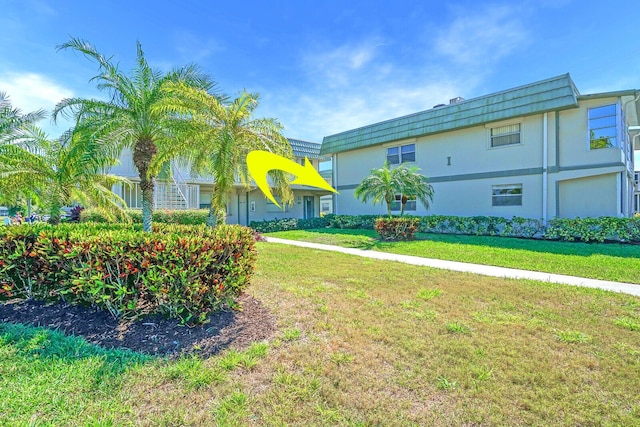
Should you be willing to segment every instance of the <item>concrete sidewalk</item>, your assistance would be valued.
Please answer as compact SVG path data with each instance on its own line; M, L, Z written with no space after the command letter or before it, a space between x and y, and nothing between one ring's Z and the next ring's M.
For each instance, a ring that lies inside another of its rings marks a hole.
M633 295L640 296L640 284L634 284L608 281L548 273L500 267L426 258L350 248L283 239L265 236L265 239L269 242L285 244L302 247L337 252L382 260L387 260L428 267L504 278L525 279L601 289Z

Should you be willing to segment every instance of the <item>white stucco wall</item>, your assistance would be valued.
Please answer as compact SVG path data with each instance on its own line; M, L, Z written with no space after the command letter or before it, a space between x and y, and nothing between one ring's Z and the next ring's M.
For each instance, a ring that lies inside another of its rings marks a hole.
M386 158L387 147L409 144L416 145L416 162L408 164L418 166L430 179L435 191L433 203L427 212L419 203L414 215L439 214L468 216L485 215L509 217L547 218L573 216L580 212L580 216L620 215L620 204L626 206L623 215L630 215L630 202L620 202L627 197L620 193L631 186L630 181L621 188L620 179L611 178L625 170L625 155L621 148L589 150L587 110L594 107L618 103L618 98L580 100L580 108L547 113L547 156L546 197L543 188L543 166L544 114L536 115L464 129L336 154L336 184L340 194L337 198L337 214L386 214L386 207L363 203L354 198L354 189L372 169L382 166ZM491 186L504 184L521 184L523 191L522 206L491 206ZM521 143L499 147L490 147L490 129L513 123L521 123Z

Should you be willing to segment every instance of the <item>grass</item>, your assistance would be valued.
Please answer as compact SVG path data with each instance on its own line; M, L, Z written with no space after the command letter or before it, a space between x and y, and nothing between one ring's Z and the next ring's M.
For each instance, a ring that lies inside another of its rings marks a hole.
M439 259L562 274L597 279L640 284L640 245L563 242L483 236L442 235L436 234L419 234L417 240L408 242L378 242L376 232L371 230L319 229L317 230L297 230L269 233L269 236L356 248Z
M640 425L640 404L637 395L640 365L640 301L638 297L546 283L476 276L270 243L259 243L258 267L249 292L271 309L278 319L279 332L268 342L257 343L245 350L229 350L208 359L187 357L174 361L96 348L77 338L65 337L46 329L0 324L0 425L128 425L161 426L194 425L335 425L358 426L389 425L411 426L486 425Z

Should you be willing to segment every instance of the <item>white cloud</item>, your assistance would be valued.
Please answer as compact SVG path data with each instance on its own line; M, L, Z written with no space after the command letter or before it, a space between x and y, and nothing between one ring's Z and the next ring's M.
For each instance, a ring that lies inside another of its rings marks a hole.
M46 111L49 117L51 111L58 102L65 98L73 97L74 93L71 89L61 86L46 76L34 73L13 73L0 74L0 90L7 94L13 107L21 110L23 114L42 109ZM71 122L63 118L61 118L56 126L49 120L45 120L39 123L39 126L48 134L55 137L71 126Z
M9 73L0 76L0 90L6 92L9 96L13 106L21 109L23 113L34 111L39 109L52 110L56 103L65 98L72 97L73 93L70 89L63 87L47 77L41 74L33 73Z
M445 103L453 97L470 95L481 79L479 74L453 75L428 59L419 61L424 46L418 46L412 62L394 61L394 39L382 44L379 38L371 38L358 43L344 44L325 51L305 52L302 62L307 81L294 87L286 87L274 93L262 90L261 115L280 118L285 127L285 133L288 137L307 139L318 143L325 136L432 108L436 104Z
M348 86L354 82L358 77L376 70L380 70L385 66L375 61L378 53L377 50L381 45L378 40L369 40L360 44L348 44L340 46L328 51L308 53L304 54L303 60L307 73L315 80L324 82L322 84L332 87Z
M522 9L505 6L492 6L482 10L465 10L458 15L447 29L442 31L436 38L435 43L436 52L448 57L455 62L468 65L479 65L489 62L494 62L509 54L520 47L528 43L529 35L522 20Z
M442 79L424 80L422 84L417 84L413 81L406 81L391 79L379 81L374 85L361 84L350 88L325 90L316 88L312 91L306 89L304 95L296 94L289 91L275 94L264 99L263 106L268 107L269 111L260 111L266 116L276 116L281 118L285 128L285 134L290 137L306 139L320 143L323 137L329 135L432 108L436 104L445 103L451 98L460 94L460 87L470 87L447 78ZM291 99L297 100L291 104Z
M211 38L204 39L198 36L194 33L190 31L181 30L173 33L172 37L174 47L180 56L182 58L188 62L198 63L203 62L213 54L223 49L219 42Z

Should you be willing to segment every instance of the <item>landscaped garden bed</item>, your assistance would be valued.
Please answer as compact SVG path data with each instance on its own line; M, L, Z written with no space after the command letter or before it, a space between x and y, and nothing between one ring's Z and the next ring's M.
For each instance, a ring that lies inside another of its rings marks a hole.
M62 300L72 304L93 305L109 311L116 317L126 319L152 314L159 314L180 319L183 323L204 323L211 312L233 304L233 300L249 283L255 263L254 236L252 230L238 226L222 226L214 228L157 224L153 233L143 233L136 227L88 223L76 225L71 224L54 227L46 225L29 225L0 228L0 299L25 298L54 301Z

